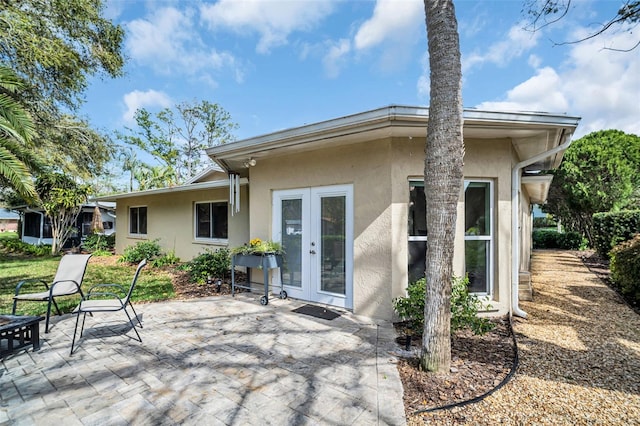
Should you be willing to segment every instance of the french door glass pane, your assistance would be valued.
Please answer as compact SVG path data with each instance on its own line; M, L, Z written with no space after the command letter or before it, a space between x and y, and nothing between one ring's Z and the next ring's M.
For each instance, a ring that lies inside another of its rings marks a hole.
M345 247L346 225L345 221L346 215L346 196L330 196L321 198L321 213L320 217L321 223L321 275L321 281L320 290L343 295L346 293L346 254Z
M297 287L302 287L302 199L290 199L281 201L282 215L281 213L282 221L281 225L282 233L282 245L285 252L282 277L285 285Z
M469 291L473 293L488 293L489 274L488 261L489 241L485 240L467 240L465 243L465 254L466 270L469 280Z

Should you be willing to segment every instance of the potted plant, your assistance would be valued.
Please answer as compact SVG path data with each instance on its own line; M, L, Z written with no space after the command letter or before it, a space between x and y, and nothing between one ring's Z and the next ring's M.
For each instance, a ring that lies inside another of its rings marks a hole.
M283 263L283 257L284 251L280 243L271 241L264 241L258 238L253 238L249 243L231 250L232 260L232 295L235 295L235 287L251 289L251 277L249 268L256 268L263 269L264 277L264 295L260 300L262 305L268 304L268 269L277 268L281 268ZM247 285L243 286L235 284L235 266L242 266L247 267ZM280 298L285 299L287 296L286 291L280 290Z
M263 266L264 257L267 257L268 268L274 268L280 266L282 257L281 257L284 253L282 246L279 242L268 241L264 241L259 238L253 238L249 243L231 250L231 253L234 258L234 264L240 266L255 267L259 268Z

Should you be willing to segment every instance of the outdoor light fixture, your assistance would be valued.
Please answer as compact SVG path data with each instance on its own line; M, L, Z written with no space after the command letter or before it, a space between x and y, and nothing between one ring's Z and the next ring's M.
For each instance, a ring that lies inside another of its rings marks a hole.
M216 283L217 289L217 293L220 293L221 291L222 280L221 279L217 279Z
M256 160L253 158L251 158L244 162L244 167L247 168L252 167L256 165Z

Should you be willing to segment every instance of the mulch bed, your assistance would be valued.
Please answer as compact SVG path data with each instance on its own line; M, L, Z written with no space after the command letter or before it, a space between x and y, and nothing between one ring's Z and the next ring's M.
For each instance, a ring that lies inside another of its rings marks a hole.
M408 415L417 411L437 408L473 399L486 393L499 386L512 369L515 357L514 344L508 318L504 317L491 320L496 326L493 330L482 336L477 336L468 330L462 330L452 334L452 360L450 373L436 375L419 370L419 360L415 357L399 359L398 368L404 389L404 400L405 410ZM412 353L420 354L421 338L412 338ZM399 349L405 350L405 339L398 339Z

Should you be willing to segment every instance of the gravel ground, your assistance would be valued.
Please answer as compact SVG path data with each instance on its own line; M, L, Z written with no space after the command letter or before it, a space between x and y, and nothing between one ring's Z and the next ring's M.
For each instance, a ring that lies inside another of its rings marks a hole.
M459 408L408 417L408 424L539 425L640 425L640 317L623 300L584 265L576 253L563 251L540 250L534 252L532 268L533 276L534 302L521 302L521 308L528 313L528 319L515 319L514 328L518 342L520 365L514 378L506 385L481 402Z

